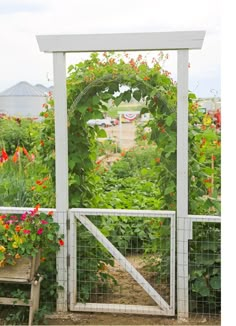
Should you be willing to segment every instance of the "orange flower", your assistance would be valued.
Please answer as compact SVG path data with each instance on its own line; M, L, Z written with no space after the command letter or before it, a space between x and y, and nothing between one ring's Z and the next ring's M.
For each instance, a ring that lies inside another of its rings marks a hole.
M32 191L36 189L35 185L34 187L33 185L31 188Z
M43 184L43 181L39 180L36 180L36 184L41 185Z
M29 154L25 147L22 147L23 151L23 152L27 157Z
M18 232L21 230L21 226L19 225L18 224L15 228L15 231Z
M55 213L53 211L49 211L48 214L49 215L51 216Z
M20 154L20 147L17 147L17 148L14 154L12 159L15 164L19 158Z
M9 224L5 224L4 227L4 228L8 230L9 228Z
M150 80L150 77L146 76L142 79L145 81Z

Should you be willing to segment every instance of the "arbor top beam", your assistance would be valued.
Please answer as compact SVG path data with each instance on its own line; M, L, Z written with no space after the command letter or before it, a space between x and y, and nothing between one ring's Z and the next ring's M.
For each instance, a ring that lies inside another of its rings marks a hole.
M162 32L140 33L103 34L81 34L59 35L38 35L36 36L40 51L43 52L99 52L108 51L134 51L157 50L168 50L191 49L201 49L205 35L205 31L180 31L178 32Z

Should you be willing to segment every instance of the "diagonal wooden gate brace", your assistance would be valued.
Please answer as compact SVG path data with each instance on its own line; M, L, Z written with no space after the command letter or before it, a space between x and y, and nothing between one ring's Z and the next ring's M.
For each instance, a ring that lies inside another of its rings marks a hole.
M82 215L76 215L77 218L91 233L111 254L119 263L131 276L159 306L162 310L169 310L170 308L169 304L160 296L157 292L146 280L130 263L114 246L100 231L86 216Z

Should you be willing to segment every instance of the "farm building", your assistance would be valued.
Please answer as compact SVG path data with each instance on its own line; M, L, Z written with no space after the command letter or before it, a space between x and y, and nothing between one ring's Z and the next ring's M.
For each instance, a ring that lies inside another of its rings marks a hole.
M0 112L11 116L30 117L38 117L42 110L42 106L46 101L46 92L41 90L37 87L35 87L27 82L23 81L0 93Z

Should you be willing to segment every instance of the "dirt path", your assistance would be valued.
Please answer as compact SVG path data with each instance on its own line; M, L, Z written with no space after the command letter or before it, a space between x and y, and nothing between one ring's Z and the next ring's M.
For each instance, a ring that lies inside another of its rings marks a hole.
M190 326L199 325L208 325L215 326L220 325L220 319L215 319L207 320L205 317L201 318L197 317L186 320L177 320L176 318L170 317L143 316L139 315L121 314L99 313L69 313L65 314L61 313L50 316L47 320L47 325L98 325L137 325L163 325L167 326L168 325L185 326L192 325Z

